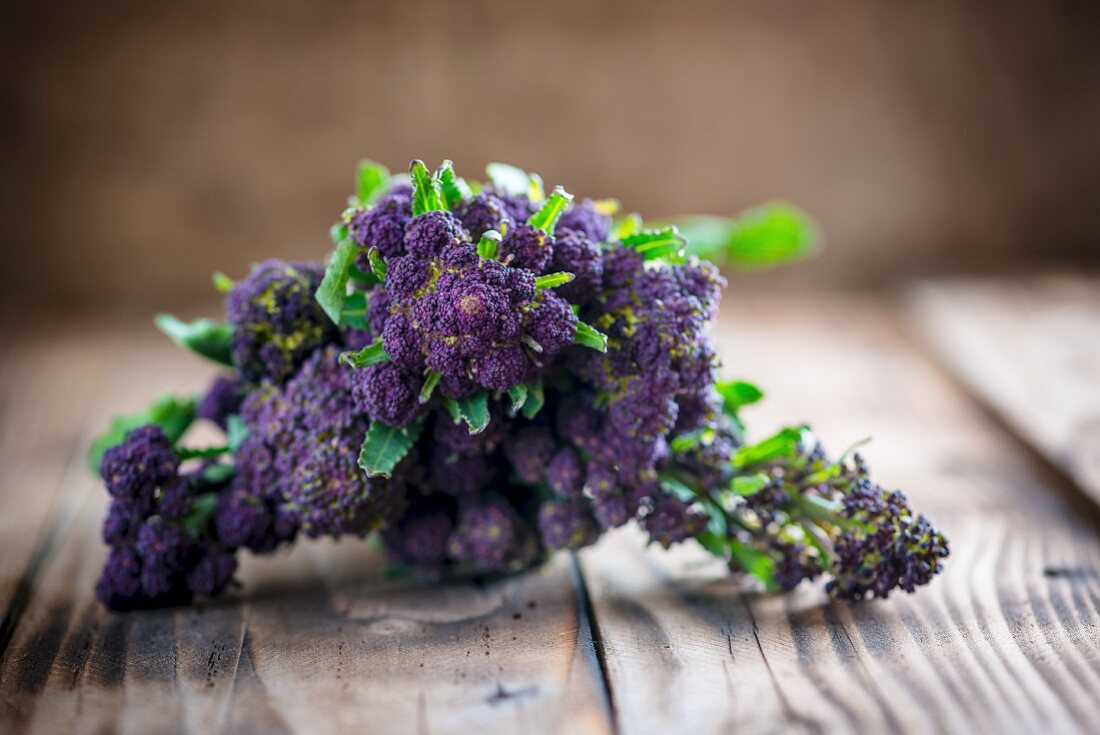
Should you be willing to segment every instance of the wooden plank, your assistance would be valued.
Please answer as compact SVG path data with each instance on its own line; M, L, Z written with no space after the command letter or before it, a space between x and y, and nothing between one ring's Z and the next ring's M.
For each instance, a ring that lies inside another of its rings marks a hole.
M972 279L931 281L914 288L907 303L913 321L940 361L963 382L967 389L999 415L1011 429L1067 475L1096 502L1100 504L1100 280L1069 277L1019 279Z
M771 298L728 302L717 335L731 375L760 378L771 395L747 417L757 431L810 418L834 450L873 432L875 441L865 451L880 482L899 487L950 536L953 551L943 576L914 595L863 604L829 603L819 587L807 587L788 597L754 594L729 579L721 565L687 545L670 553L644 547L640 532L629 531L608 537L580 555L619 724L623 733L812 732L1100 732L1100 573L1100 546L1096 530L1050 490L1051 478L1014 450L1000 432L902 339L894 322L867 300Z
M7 326L6 348L0 361L0 536L4 541L4 552L0 557L0 610L4 611L0 631L0 656L5 648L32 591L35 574L56 541L53 532L68 513L58 497L68 471L67 462L57 462L57 457L76 453L84 440L89 411L96 401L114 334L111 330L88 330L88 323L71 319L58 325L52 337L46 337L34 328Z
M604 733L610 730L608 706L571 559L567 555L530 574L483 584L457 583L436 587L383 580L381 555L356 542L306 544L273 558L245 558L241 574L244 590L216 603L191 608L115 616L100 609L91 593L104 553L97 535L107 496L82 469L83 455L57 451L53 461L68 462L65 492L75 517L44 571L0 669L0 731L7 732L440 732L503 731ZM161 340L128 336L109 366L110 384L103 401L112 408L143 402L168 387L184 391L201 387L208 372Z

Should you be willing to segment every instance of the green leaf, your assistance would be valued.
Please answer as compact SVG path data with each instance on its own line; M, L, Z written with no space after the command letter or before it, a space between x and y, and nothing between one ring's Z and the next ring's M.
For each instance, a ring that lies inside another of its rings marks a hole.
M230 325L209 319L199 319L189 323L182 321L172 315L163 313L157 315L154 320L157 328L177 344L190 350L203 357L227 366L232 366L230 343L232 332Z
M534 419L542 408L545 402L544 386L542 378L538 378L525 384L527 388L527 397L522 409L523 416L529 420Z
M337 247L324 273L322 281L315 293L315 298L330 319L335 323L339 323L347 297L347 287L350 271L359 248L352 239L346 237L338 242Z
M727 260L735 266L751 269L766 268L807 257L821 246L822 240L819 226L807 213L792 205L781 202L772 202L748 209L733 219L716 217L698 216L681 217L674 220L688 238L690 253L718 261Z
M751 475L734 477L730 484L731 490L737 495L741 497L748 497L754 495L770 484L772 478L768 475L764 473L758 473Z
M220 492L208 492L197 496L193 499L190 508L182 520L182 524L191 537L200 537L209 522L213 514L219 498Z
M430 399L441 378L441 373L433 370L429 370L428 375L417 398L420 404L426 404Z
M530 178L525 171L509 164L494 162L487 165L486 170L487 175L495 188L506 194L515 195L529 194L530 188Z
M453 210L460 203L472 195L471 189L463 179L455 175L452 162L446 159L435 174L439 182L442 198L446 207Z
M368 308L367 293L360 291L354 291L347 298L341 312L338 324L342 327L361 329L367 329L366 317Z
M775 434L757 443L740 447L736 452L733 458L733 464L737 467L744 467L781 458L788 458L796 456L801 446L812 442L812 437L807 426L785 427Z
M768 590L773 591L780 589L775 579L775 561L767 554L752 548L735 539L730 538L727 542L732 560L745 572L760 580Z
M583 322L578 321L574 341L576 343L605 353L607 349L607 336L593 327Z
M660 486L663 491L673 496L682 502L687 503L694 503L697 499L695 490L676 477L667 473L661 472L658 476Z
M372 365L389 361L390 357L386 352L382 343L382 339L378 338L376 341L365 347L357 352L346 352L341 354L340 359L344 364L354 368L364 368Z
M642 230L643 226L643 221L640 215L636 213L631 213L614 223L612 230L609 236L609 241L620 241Z
M370 160L365 159L359 162L356 180L356 198L359 206L367 206L375 201L390 188L391 178L390 172L384 165Z
M740 408L760 401L764 396L763 391L755 385L746 381L735 380L731 381L721 381L716 384L716 388L723 401L723 408L735 411Z
M115 417L107 430L94 440L89 449L88 460L92 471L98 473L104 452L111 447L121 443L132 430L147 424L155 424L161 427L170 441L175 442L182 436L194 421L197 401L194 397L186 398L165 395L156 399L149 407L139 412Z
M622 244L632 248L642 256L644 260L672 257L681 255L686 242L675 225L658 230L644 230L626 236L621 239Z
M458 399L444 398L444 404L448 409L455 423L465 422L471 435L480 433L487 427L490 421L490 414L488 406L488 391L481 391L472 395Z
M198 476L200 483L204 485L220 485L231 479L235 473L235 467L230 464L218 463L216 464L210 464L202 468Z
M694 448L702 444L710 444L713 440L715 436L715 432L713 428L707 427L700 428L677 436L669 443L670 450L675 453L682 453Z
M511 402L509 411L513 416L524 407L528 397L528 388L527 384L520 384L508 389L507 394Z
M553 235L556 224L565 210L573 199L573 195L568 193L562 187L557 186L541 208L529 218L528 224L544 231L549 235Z
M214 458L222 456L230 451L227 445L204 447L200 448L178 447L176 453L180 460L185 460L199 458Z
M446 210L439 188L438 181L431 177L423 161L414 160L409 167L414 189L413 195L412 214L416 216L429 211Z
M377 248L371 248L368 252L368 260L372 273L379 281L384 283L388 270L387 265Z
M494 230L489 230L482 235L477 246L477 253L482 258L491 260L496 259L498 245L502 239L502 234Z
M232 289L235 282L222 272L218 271L212 274L212 282L216 290L222 293L229 293Z
M407 454L418 438L423 427L423 419L418 419L407 426L399 428L391 427L377 421L371 423L359 455L358 464L366 473L368 477L380 476L387 478L391 476L394 468Z
M693 538L707 551L711 554L725 559L728 553L728 541L725 536L709 531L704 531Z
M570 282L575 279L574 274L566 272L557 272L538 276L535 280L535 287L540 290L547 289L552 289Z
M227 417L226 429L227 443L230 451L235 454L240 448L248 436L249 432L248 427L240 416L236 414L232 414Z

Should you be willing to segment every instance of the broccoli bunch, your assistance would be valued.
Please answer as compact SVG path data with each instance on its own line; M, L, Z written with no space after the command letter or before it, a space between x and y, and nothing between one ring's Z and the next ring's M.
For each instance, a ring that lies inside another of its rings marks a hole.
M377 536L393 564L431 578L458 572L503 573L526 569L556 550L590 546L607 530L635 521L662 548L693 539L738 572L780 591L822 576L829 595L851 599L879 597L927 583L941 569L947 541L900 494L876 486L859 456L831 461L805 428L787 429L754 445L746 442L740 410L763 395L750 383L717 381L718 359L709 331L725 281L713 264L684 254L685 239L675 227L645 228L637 215L618 217L614 201L575 200L559 186L547 195L538 177L501 164L490 165L488 185L464 181L446 161L434 174L414 160L407 180L370 163L360 170L358 191L331 232L336 248L327 266L267 260L236 284L219 275L214 281L226 294L227 322L157 320L175 341L227 367L199 401L168 401L116 425L101 471L113 499L103 534L111 550L96 592L114 610L175 604L218 594L232 582L238 549L269 554L300 537ZM198 449L179 446L180 438L196 416L225 430L225 445Z

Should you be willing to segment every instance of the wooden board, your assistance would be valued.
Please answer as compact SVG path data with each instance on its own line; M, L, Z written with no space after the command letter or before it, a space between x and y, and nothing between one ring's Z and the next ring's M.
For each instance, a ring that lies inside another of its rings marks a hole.
M876 440L866 451L881 482L902 487L953 539L947 574L918 594L865 605L828 604L816 586L787 597L759 596L730 581L720 566L687 546L668 553L645 548L636 529L614 534L577 557L561 554L542 570L488 584L453 583L437 588L384 579L379 554L354 542L304 544L273 558L245 558L242 590L219 602L188 609L114 616L97 607L90 592L104 553L97 535L106 495L83 469L83 447L112 411L135 408L168 387L183 392L201 388L211 373L138 324L106 325L83 340L41 338L40 348L1 357L0 468L6 579L29 580L0 665L0 732L377 732L674 733L822 731L1090 732L1100 728L1095 694L1100 691L1100 548L1093 519L1059 495L1054 482L908 343L880 302L857 299L768 298L743 301L732 292L717 333L732 374L761 380L771 396L748 417L758 429L810 418L834 451L872 432ZM62 365L85 366L95 374L65 373ZM27 509L27 526L8 517ZM62 377L78 384L49 390ZM38 470L19 457L30 452Z
M760 431L809 418L834 452L870 433L875 439L865 451L880 482L899 487L950 536L953 550L944 575L919 593L866 604L830 604L818 587L802 589L788 598L747 594L728 578L723 567L687 546L672 554L645 548L639 533L608 538L581 556L618 721L624 733L815 732L1098 732L1100 724L1096 695L1100 690L1100 547L1096 531L1057 496L1050 481L1000 437L997 430L900 337L893 323L865 301L834 300L813 304L777 299L753 304L729 304L719 335L731 375L760 379L771 395L746 417Z
M1062 277L1022 279L948 280L926 282L913 290L907 302L912 321L940 361L956 375L969 391L995 411L1013 431L1039 451L1100 504L1100 280Z

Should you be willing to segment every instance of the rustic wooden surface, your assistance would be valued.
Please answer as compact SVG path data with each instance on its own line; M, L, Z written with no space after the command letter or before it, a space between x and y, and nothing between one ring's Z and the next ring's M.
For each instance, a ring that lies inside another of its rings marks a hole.
M685 546L670 553L644 548L639 533L625 528L578 555L560 555L544 568L513 579L478 585L458 582L434 588L383 579L379 554L359 543L305 544L274 559L247 559L242 569L244 589L224 600L189 609L114 616L96 606L91 589L103 552L96 535L106 496L84 469L83 448L114 411L136 408L163 389L198 390L210 373L153 335L143 320L74 320L47 330L4 328L5 351L0 359L0 600L5 610L0 640L0 732L374 732L675 733L823 731L1097 732L1100 725L1100 546L1094 509L1054 471L1032 457L921 351L908 322L886 302L851 297L739 298L731 291L716 333L731 373L762 381L771 395L748 418L760 433L780 423L809 419L834 450L873 433L867 455L881 482L902 488L953 540L945 574L920 593L862 605L830 604L817 586L786 597L762 596L736 586L708 557ZM952 312L908 311L919 322L950 317Z

